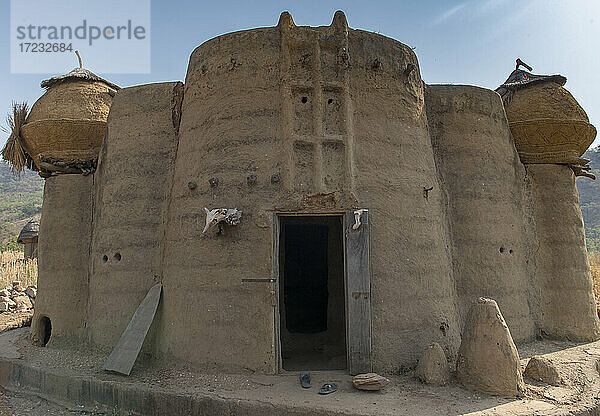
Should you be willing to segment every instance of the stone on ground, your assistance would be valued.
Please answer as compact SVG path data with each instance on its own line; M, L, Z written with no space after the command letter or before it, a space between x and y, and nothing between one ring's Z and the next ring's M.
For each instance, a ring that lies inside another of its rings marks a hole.
M0 302L0 312L4 312L9 310L9 304L7 302L1 301Z
M509 330L496 302L491 299L479 298L469 311L464 328L457 361L457 376L459 380L466 388L498 396L513 397L520 395L523 391L523 380L520 367L518 353Z
M443 350L439 344L434 342L434 343L428 346L423 353L416 370L416 375L419 380L425 383L435 385L443 385L448 383L450 379L450 372L446 356Z
M360 390L376 391L385 388L389 383L390 380L375 373L366 373L364 374L360 374L354 377L352 381L354 387Z
M524 372L524 376L533 380L542 382L550 385L557 386L562 385L562 380L555 364L549 359L542 356L533 356L529 361Z
M30 286L26 288L25 293L31 298L36 298L37 291L35 287L34 286Z
M33 305L29 297L25 295L21 296L18 296L13 299L16 304L17 309L23 310L24 309L30 309L34 306Z
M2 297L1 299L0 297L0 301L5 302L10 306L8 307L12 307L16 306L16 304L14 300L12 298L8 297Z
M8 304L8 309L4 306L0 307L0 312L13 311L15 310L20 311L26 311L34 307L35 300L37 293L37 288L34 284L25 288L21 287L19 281L14 281L11 286L7 287L4 289L0 290L0 303Z

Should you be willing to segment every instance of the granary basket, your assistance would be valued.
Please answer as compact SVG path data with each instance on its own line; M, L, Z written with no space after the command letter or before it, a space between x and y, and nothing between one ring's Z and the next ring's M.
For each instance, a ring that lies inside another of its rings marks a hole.
M48 161L61 161L62 165L74 162L91 161L97 158L104 137L106 122L115 91L119 88L84 69L78 68L68 74L41 82L43 87L47 88L46 92L33 106L21 130L25 150L31 157L39 170L54 170Z
M517 68L502 86L497 90L502 96L507 117L516 148L523 163L580 163L580 157L592 143L596 135L596 129L589 122L588 116L572 95L563 86L566 81L565 77L559 75L545 76L535 75Z

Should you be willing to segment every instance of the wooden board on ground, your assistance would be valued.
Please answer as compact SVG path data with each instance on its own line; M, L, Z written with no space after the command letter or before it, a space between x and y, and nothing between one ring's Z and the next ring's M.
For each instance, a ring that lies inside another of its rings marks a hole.
M117 344L111 353L103 367L104 370L122 374L129 375L142 347L143 343L154 318L160 299L162 288L162 284L155 284L148 292L146 296L140 304L127 327L121 336Z

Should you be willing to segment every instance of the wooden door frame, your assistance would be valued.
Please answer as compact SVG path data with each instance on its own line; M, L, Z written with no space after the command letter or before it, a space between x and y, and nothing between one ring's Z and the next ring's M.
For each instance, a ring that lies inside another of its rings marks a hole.
M345 309L344 314L345 318L346 368L349 372L349 364L348 324L347 273L346 240L345 234L347 217L348 210L333 210L326 212L319 211L313 212L273 212L273 275L272 281L273 286L272 293L274 293L274 340L273 344L275 348L276 373L280 373L284 371L282 364L281 345L281 321L279 281L280 277L279 272L280 268L279 255L280 246L279 242L280 238L281 225L280 221L282 217L317 217L321 216L336 217L342 217L341 227L344 273L344 301Z

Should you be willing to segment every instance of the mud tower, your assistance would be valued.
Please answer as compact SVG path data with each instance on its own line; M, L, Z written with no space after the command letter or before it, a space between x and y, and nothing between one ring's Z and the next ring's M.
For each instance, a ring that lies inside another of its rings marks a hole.
M455 359L467 310L480 295L496 299L517 344L543 336L583 340L598 337L598 326L572 167L554 162L523 165L499 93L474 86L426 85L421 78L417 59L410 47L379 34L349 28L343 13L337 11L329 27L297 27L288 13L283 13L277 26L230 33L207 41L192 52L185 81L142 85L119 90L112 101L96 170L87 176L52 172L46 180L40 236L39 292L32 332L44 340L51 321L50 345L74 337L110 353L148 290L160 282L163 294L142 350L153 360L180 360L201 368L240 371L245 368L267 373L299 369L344 369L353 374L366 371L391 372L414 366L425 347L437 341L451 361ZM236 212L235 220L206 227L207 218L226 218ZM52 296L58 286L68 294Z
M526 215L533 218L534 225L530 231L534 236L531 249L539 255L530 257L533 273L536 277L533 285L535 302L539 302L538 311L542 335L571 339L581 339L583 334L594 334L597 330L595 300L590 288L590 275L583 223L575 181L575 176L586 176L594 180L595 176L587 173L589 160L580 158L596 138L596 128L591 124L585 111L565 88L566 78L560 75L536 75L519 68L533 69L518 59L516 68L497 90L501 94L515 145L525 169L526 192L528 196Z
M400 362L418 359L418 349L397 348L398 343L417 346L435 340L453 350L458 342L458 324L455 312L441 200L424 107L424 87L412 49L394 40L363 31L349 30L344 14L337 12L330 27L295 27L290 14L283 13L277 27L237 32L208 41L193 52L187 73L165 244L163 317L164 329L158 348L182 358L198 361L221 362L272 371L304 365L305 360L318 359L323 367L350 364L354 372L370 370L371 363L391 369ZM240 226L201 235L204 218L203 208L217 205L244 211ZM184 290L191 296L189 304L166 296L169 292ZM203 305L201 314L189 310L190 305ZM436 190L424 198L423 189L431 187ZM192 191L187 185L192 180L200 185ZM366 209L357 220L353 211Z

